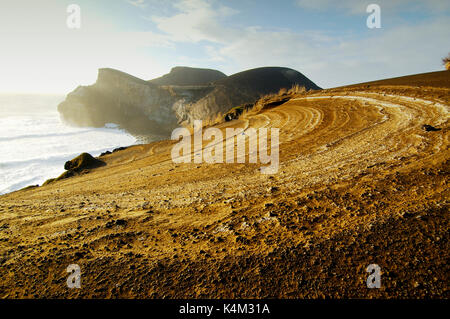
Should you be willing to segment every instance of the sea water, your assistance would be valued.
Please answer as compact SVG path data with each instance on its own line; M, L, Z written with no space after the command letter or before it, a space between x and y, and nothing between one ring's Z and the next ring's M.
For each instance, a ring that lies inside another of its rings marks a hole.
M56 107L65 97L61 95L34 95L0 94L0 195L31 185L41 185L45 180L59 176L64 170L64 163L82 153L87 152L94 156L98 156L102 152L118 147L131 145L136 143L136 139L132 136L112 125L108 125L104 128L82 128L70 126L62 121Z

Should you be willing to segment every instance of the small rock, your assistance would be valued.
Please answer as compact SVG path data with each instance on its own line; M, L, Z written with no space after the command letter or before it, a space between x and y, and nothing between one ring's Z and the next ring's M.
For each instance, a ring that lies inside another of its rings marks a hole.
M270 186L268 190L273 193L279 191L279 187L273 186L271 188Z
M123 226L127 224L126 220L122 219L119 219L115 221L115 224L119 226Z
M427 124L426 124L422 126L422 129L426 131L426 132L435 131L440 131L441 129L442 128L437 128Z

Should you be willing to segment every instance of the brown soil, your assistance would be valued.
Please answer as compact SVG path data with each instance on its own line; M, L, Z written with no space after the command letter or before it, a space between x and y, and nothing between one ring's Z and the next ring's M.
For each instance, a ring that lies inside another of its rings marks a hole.
M444 79L436 82L431 74L412 76L410 84L406 78L387 80L378 85L363 85L302 94L279 106L247 114L242 119L221 124L217 127L280 127L280 168L278 174L266 175L259 173L260 164L173 164L169 151L175 142L167 141L135 146L101 157L107 165L82 174L41 187L24 190L0 196L0 296L4 298L112 298L119 297L142 298L319 298L323 297L352 298L449 298L449 292L449 131L448 110L450 103L449 72L435 74ZM66 267L74 263L81 266L81 289L68 289ZM380 289L368 289L366 267L375 262L382 270ZM440 131L425 131L422 125L431 125Z
M374 81L347 86L347 88L351 88L367 86L367 85L378 86L386 85L390 86L394 85L398 86L401 85L408 86L425 87L430 87L450 88L450 75L448 71L435 71L437 72L432 72L394 78Z

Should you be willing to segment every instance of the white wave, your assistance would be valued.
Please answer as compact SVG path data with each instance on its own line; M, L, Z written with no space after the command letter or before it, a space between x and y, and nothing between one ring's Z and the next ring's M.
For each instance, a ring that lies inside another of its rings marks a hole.
M109 125L105 128L79 128L67 126L61 121L55 105L45 108L43 101L36 101L40 106L41 112L27 112L26 105L11 105L11 109L25 110L23 113L10 111L5 105L1 105L2 99L0 95L0 104L1 108L0 121L0 194L20 189L29 185L42 184L45 180L59 176L63 171L64 163L83 152L87 152L94 156L98 156L103 152L118 147L135 144L136 139L130 135L120 130L114 125ZM16 103L23 101L30 104L31 98L26 98L18 101L9 99ZM53 99L53 103L57 103L58 99ZM48 97L45 97L44 101L48 101Z

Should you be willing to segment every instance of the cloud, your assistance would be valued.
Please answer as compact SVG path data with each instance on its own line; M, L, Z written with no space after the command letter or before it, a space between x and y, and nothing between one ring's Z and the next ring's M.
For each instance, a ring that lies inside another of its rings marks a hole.
M221 5L217 6L213 6L211 2L200 0L182 0L173 5L180 12L171 16L152 16L151 19L156 25L158 29L165 33L172 41L181 42L192 42L196 43L202 41L207 41L219 43L224 43L232 37L238 35L233 32L230 33L231 29L225 27L221 22L225 18L237 13L237 11L228 7Z
M440 58L445 55L448 48L444 45L450 37L450 22L447 18L432 22L428 21L417 25L399 27L386 32L356 39L322 37L320 33L307 35L290 31L267 31L256 29L243 31L240 38L211 53L220 56L222 60L230 60L242 68L247 68L268 65L281 65L291 67L298 70L308 76L319 85L326 87L330 87L408 74L427 72L441 69Z
M330 87L390 77L443 69L440 59L448 54L448 40L450 36L450 21L447 16L432 15L426 10L420 19L401 19L401 24L376 30L370 30L363 27L357 30L341 28L321 31L291 27L287 23L285 28L274 27L270 21L261 25L251 25L242 17L248 17L247 12L242 14L219 0L166 1L158 0L132 1L147 6L140 14L153 13L145 27L139 27L138 31L122 31L112 19L102 19L102 14L86 7L83 13L82 29L70 31L65 25L65 5L60 1L44 0L50 5L33 4L28 15L22 14L24 0L16 1L11 4L8 11L0 11L0 34L2 38L2 57L0 64L4 80L0 78L0 89L4 91L17 88L28 89L55 89L66 92L79 84L90 84L95 80L97 67L113 67L143 78L151 78L164 74L173 66L178 64L219 69L229 75L250 68L265 66L284 66L299 70L322 87ZM333 9L331 1L317 0L308 2L310 6L318 2ZM356 1L342 0L342 2L333 2L345 9ZM442 1L432 1L435 9L448 7Z
M330 87L394 76L431 71L441 69L440 58L446 54L445 40L450 38L450 22L447 18L431 20L409 25L404 23L398 27L355 35L350 32L341 31L338 35L326 31L296 30L255 26L244 26L228 23L223 19L239 14L235 10L214 2L203 0L183 0L172 5L177 11L171 15L151 18L163 35L161 41L175 45L179 43L192 43L206 55L203 64L212 65L229 74L246 69L263 66L287 66L298 70L322 86ZM343 8L365 11L365 5L358 7L362 2L357 0L344 0L338 3ZM337 2L329 0L307 1L308 6L329 6ZM195 64L199 63L199 56L188 58L184 60ZM407 0L398 0L397 5L405 4ZM440 1L432 1L437 9ZM307 2L299 0L300 4Z
M141 8L145 8L147 5L145 1L146 0L125 0L129 3L136 7Z

